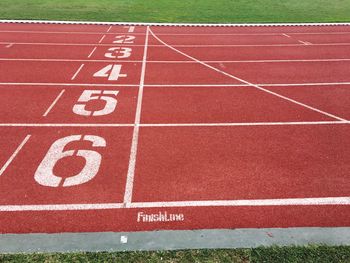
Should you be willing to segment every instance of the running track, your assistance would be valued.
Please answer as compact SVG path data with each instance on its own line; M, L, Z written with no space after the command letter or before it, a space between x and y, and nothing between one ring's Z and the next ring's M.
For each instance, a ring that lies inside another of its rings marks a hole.
M350 26L204 27L178 27L0 23L0 30L0 212L0 233L106 232L237 228L338 227L350 226L350 161ZM167 213L168 221L150 222L151 214Z

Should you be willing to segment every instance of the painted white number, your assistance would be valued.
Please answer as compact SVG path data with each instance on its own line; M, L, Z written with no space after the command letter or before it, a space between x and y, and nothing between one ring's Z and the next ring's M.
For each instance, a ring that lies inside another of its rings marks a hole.
M105 57L110 58L127 58L131 56L132 49L131 48L121 47L113 47L108 49L109 53L108 51L105 55Z
M129 44L133 44L135 39L135 36L125 35L119 35L117 36L116 36L114 41L113 42L113 43L117 43L122 44L120 43Z
M121 69L122 65L116 65L110 64L100 70L93 75L95 77L103 77L107 78L108 76L108 80L118 80L120 76L121 77L127 77L127 74L121 74Z
M128 31L129 33L133 33L135 29L135 26L125 26L124 28L128 29Z
M78 103L74 105L73 110L74 113L78 115L87 116L98 116L107 115L113 112L115 109L117 105L117 100L115 97L118 95L119 91L105 90L106 91L98 90L85 90L82 94L78 100ZM92 101L94 100L104 100L106 103L104 108L100 110L96 111L92 111L86 110L87 104L87 102Z
M101 156L98 152L90 150L70 150L64 151L65 146L71 142L83 140L92 142L92 147L105 147L106 143L105 139L101 137L92 135L74 135L62 138L54 142L48 151L35 173L34 178L41 185L51 187L59 187L63 180L62 186L66 187L83 184L94 178L98 172L101 162ZM71 156L79 156L85 158L85 167L77 174L65 179L55 175L53 171L55 166L59 160Z

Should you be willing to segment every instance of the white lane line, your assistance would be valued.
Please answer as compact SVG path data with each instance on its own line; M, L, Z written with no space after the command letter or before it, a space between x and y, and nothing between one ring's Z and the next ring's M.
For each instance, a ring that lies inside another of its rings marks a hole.
M46 117L52 109L56 104L58 101L62 96L65 91L65 89L63 89L58 95L46 111L43 115L43 117Z
M178 53L183 55L191 59L196 61L200 64L224 75L241 82L256 88L257 89L270 94L298 105L309 109L335 119L343 121L347 121L346 120L342 118L324 111L318 109L308 105L300 102L279 94L271 91L255 84L254 84L230 74L212 66L201 61L189 55L184 53L173 47L169 45L160 39L153 33L151 29L150 28L150 33L161 43Z
M290 38L292 37L287 34L283 33L282 35L286 36L286 37Z
M72 80L74 80L77 76L81 70L84 66L84 64L81 64L80 66L71 79Z
M122 124L96 123L0 123L0 127L133 127L136 125L132 124Z
M233 126L231 127L239 126L282 126L305 125L339 125L350 124L350 121L300 121L298 122L253 122L213 123L163 123L135 124L127 124L105 123L0 123L0 127L226 127Z
M269 83L255 84L259 86L270 87L289 87L300 86L298 87L306 86L310 87L315 86L335 86L350 85L350 82L327 82L323 83ZM192 88L201 87L248 87L251 85L245 84L145 84L145 87L158 87L162 88L166 87L170 88L183 87L194 87Z
M4 47L9 48L11 47L15 44L12 43L9 44Z
M201 207L206 206L210 207L217 206L280 206L303 205L301 206L310 205L350 205L350 197L326 197L322 198L299 198L277 199L268 199L246 200L227 200L205 201L186 201L164 202L137 202L131 204L131 208L141 208L164 207Z
M72 211L85 210L95 210L114 209L118 209L123 208L123 204L117 203L106 203L102 204L68 204L46 205L1 205L0 207L0 211L2 212L27 211L67 211L74 210Z
M107 33L110 32L111 28L112 30L112 25L108 28Z
M263 122L231 123L177 123L171 124L173 123L163 124L140 124L141 127L234 127L239 126L237 127L246 126L284 126L305 125L331 125L346 124L350 124L350 121L309 121L305 122L301 121L299 122Z
M101 43L106 36L107 35L103 35L99 41L98 43Z
M5 171L15 158L20 151L24 146L30 138L31 136L32 135L27 135L21 143L10 157L1 169L0 172L0 176L2 176L2 175Z
M173 47L183 47L206 48L210 47L210 48L233 47L302 47L306 44L299 44L211 44L197 45L191 44L183 45L173 45ZM37 45L58 46L96 46L95 43L63 43L43 42L16 42L12 44L20 45ZM311 45L315 47L320 46L349 46L350 43L343 42L345 43L319 43L317 44L315 43ZM124 44L103 44L98 44L97 46L120 46ZM143 45L137 44L128 44L128 46L133 47L143 47ZM163 47L163 45L149 44L148 47ZM1 45L11 44L10 42L0 42Z
M315 83L309 82L311 83L280 83L262 84L257 84L260 86L273 86L271 87L278 86L284 87L295 86L328 86L345 85L349 85L350 83L350 82L326 82L322 83L313 82Z
M195 45L191 44L185 45L181 44L183 45L173 45L173 47L189 47L198 48L217 47L302 47L306 44L222 44L202 45ZM314 46L346 46L350 45L350 43L320 43L316 44L311 44ZM151 47L159 47L162 45L148 45ZM133 45L136 46L138 45Z
M328 59L286 59L264 60L204 60L201 62L208 63L282 63L305 62L343 62L350 61L350 58L330 58ZM0 58L0 61L28 61L51 62L99 62L103 63L107 62L142 63L142 60L124 60L102 59L97 59L93 60L89 59L56 59L52 58L48 59L40 58ZM186 61L176 60L148 60L147 63L160 63L183 64L194 64L199 62L193 61L184 60ZM90 58L96 49L98 47L95 47L87 58Z
M139 87L139 84L109 84L87 83L30 83L24 82L26 83L20 82L0 82L0 86L83 86L89 87L93 86L108 87ZM350 85L350 82L309 82L305 83L261 83L256 85L260 86L269 87L276 87L309 86L335 86ZM171 88L176 87L246 87L251 85L241 83L237 84L232 84L226 83L228 84L144 84L144 87L167 87Z
M132 200L133 185L134 181L135 169L137 154L137 150L139 133L139 129L141 114L142 103L144 84L146 68L147 60L148 43L149 33L149 27L147 27L146 32L144 48L143 60L141 72L140 83L136 112L135 117L135 125L133 134L129 164L125 189L124 199L124 203L127 208Z
M94 47L94 48L90 53L88 56L89 59L93 54L97 48L98 47ZM99 60L87 60L90 61L96 62ZM108 61L103 61L106 62ZM70 61L72 61L71 59Z
M123 87L139 87L139 84L108 84L88 83L33 83L27 83L19 82L17 83L13 82L11 83L7 82L2 82L0 85L14 86L18 85L16 86L84 86L89 87L93 86L108 87L116 87L114 86Z
M232 200L217 200L195 201L183 201L161 202L139 202L131 203L128 208L152 208L175 207L220 207L224 206L228 207L243 206L306 206L315 205L313 206L333 205L350 205L350 197L323 197L317 198L296 198L274 199L264 199ZM29 211L47 211L92 210L119 209L126 209L123 203L101 203L99 204L68 204L46 205L0 205L0 212Z

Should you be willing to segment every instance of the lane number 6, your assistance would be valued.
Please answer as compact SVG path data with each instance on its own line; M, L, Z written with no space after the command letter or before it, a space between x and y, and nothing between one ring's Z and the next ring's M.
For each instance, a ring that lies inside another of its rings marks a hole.
M53 143L42 161L35 172L34 179L41 185L49 187L58 187L62 184L63 187L68 187L83 184L91 180L97 175L102 159L101 154L92 150L69 150L65 151L64 149L69 143L82 140L91 142L93 147L105 147L106 143L105 139L101 137L92 135L73 135L59 139ZM54 168L56 164L61 158L76 156L83 157L85 160L85 165L79 173L65 179L54 174Z

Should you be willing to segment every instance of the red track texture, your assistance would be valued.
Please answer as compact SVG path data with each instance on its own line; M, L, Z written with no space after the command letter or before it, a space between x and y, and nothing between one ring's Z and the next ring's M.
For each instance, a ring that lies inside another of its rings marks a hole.
M0 233L120 232L127 231L281 227L332 227L349 226L350 210L350 138L350 26L208 27L169 27L32 24L2 23L0 29ZM153 214L163 214L162 220L150 219Z

